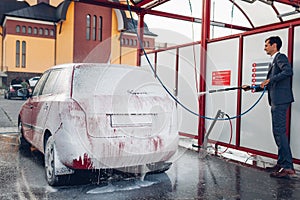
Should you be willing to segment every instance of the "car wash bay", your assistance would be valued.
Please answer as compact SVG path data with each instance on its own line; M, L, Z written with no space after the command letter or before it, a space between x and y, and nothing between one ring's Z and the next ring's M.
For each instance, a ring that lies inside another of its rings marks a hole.
M160 199L259 199L300 199L300 178L289 179L278 179L270 178L268 173L261 169L243 165L246 161L238 163L228 159L209 155L204 158L203 155L184 147L189 147L193 144L189 141L181 144L183 147L180 147L172 166L166 173L150 175L147 175L143 182L138 178L124 178L120 177L114 180L110 181L97 182L97 177L91 180L87 180L81 176L73 180L70 186L52 187L48 186L45 176L43 155L37 151L20 151L18 146L17 131L15 116L18 112L23 100L5 100L2 95L0 98L0 123L1 127L0 132L0 140L1 144L0 149L0 199L6 200L17 199ZM231 151L227 151L229 156Z

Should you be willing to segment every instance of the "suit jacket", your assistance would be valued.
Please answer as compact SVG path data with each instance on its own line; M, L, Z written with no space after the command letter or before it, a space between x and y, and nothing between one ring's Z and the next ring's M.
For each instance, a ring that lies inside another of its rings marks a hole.
M290 103L294 101L294 99L292 89L291 81L293 74L293 70L290 64L286 55L281 53L278 53L273 60L273 61L270 67L266 78L271 80L267 86L268 94L268 100L270 105L276 105Z

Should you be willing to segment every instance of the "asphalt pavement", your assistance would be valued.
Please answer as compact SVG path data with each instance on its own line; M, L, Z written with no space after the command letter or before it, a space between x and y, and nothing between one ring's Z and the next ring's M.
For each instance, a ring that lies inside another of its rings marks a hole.
M86 200L100 199L119 200L135 200L139 199L148 200L161 200L165 199L188 200L192 199L207 200L213 200L220 199L224 200L239 199L252 200L257 199L268 200L272 199L293 200L300 199L300 181L297 177L293 179L278 179L269 177L269 174L262 169L246 166L243 162L239 163L233 162L229 159L216 156L209 154L205 157L197 152L180 146L178 152L174 158L172 167L166 173L156 174L149 174L144 179L139 177L126 177L118 176L118 178L113 177L104 181L99 181L96 174L77 173L71 180L70 185L57 187L52 187L47 184L45 177L43 154L34 149L24 150L19 150L17 127L17 118L20 107L24 101L22 100L6 100L0 97L0 200L53 200L67 200L71 199ZM192 145L187 143L186 146Z

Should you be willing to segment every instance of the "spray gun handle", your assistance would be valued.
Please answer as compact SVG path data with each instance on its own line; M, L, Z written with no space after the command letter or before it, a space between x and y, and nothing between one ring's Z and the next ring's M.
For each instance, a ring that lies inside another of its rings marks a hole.
M261 86L257 85L253 85L249 86L250 85L244 85L246 86L242 86L241 89L243 89L245 91L251 90L255 90L259 88Z
M248 87L250 88L248 89L257 89L261 87L258 85L253 85Z

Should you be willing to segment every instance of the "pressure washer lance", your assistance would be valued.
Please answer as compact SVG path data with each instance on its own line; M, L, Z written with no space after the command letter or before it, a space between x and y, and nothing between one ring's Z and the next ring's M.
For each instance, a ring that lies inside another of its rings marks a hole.
M205 158L208 153L207 154L207 150L208 138L215 124L218 119L219 118L223 118L225 114L225 113L220 110L219 109L212 123L209 128L208 132L205 135L203 142L201 146L193 144L192 143L192 147L199 148L199 155L202 159L203 158ZM251 85L253 86L248 86L243 88L242 86L236 87L227 88L215 90L211 90L204 92L197 93L200 95L202 95L208 93L220 92L227 91L231 90L242 89L246 91L251 89L255 89L254 90L260 87L260 85ZM203 154L201 156L200 155Z
M201 92L198 93L199 97L201 95L212 93L221 92L234 90L241 89L245 90L256 89L260 87L259 85L254 85L252 86L248 86L244 88L242 86L236 87L225 88L212 90Z

